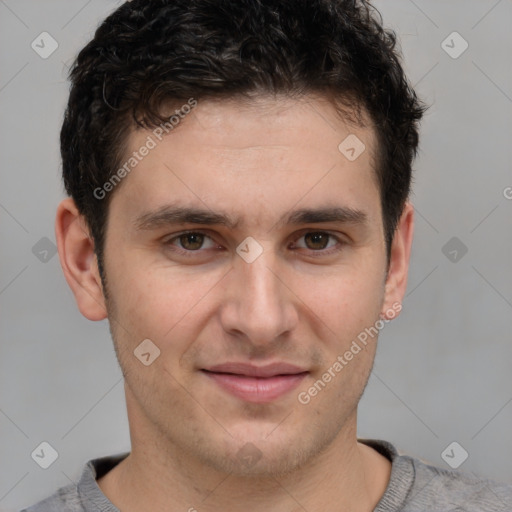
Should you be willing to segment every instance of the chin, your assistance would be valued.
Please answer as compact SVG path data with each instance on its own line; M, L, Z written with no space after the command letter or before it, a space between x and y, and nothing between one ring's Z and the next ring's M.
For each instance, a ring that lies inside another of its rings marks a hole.
M254 427L241 429L236 434L232 431L233 437L229 436L221 442L209 447L202 447L196 446L198 458L205 464L220 472L229 473L234 476L260 478L281 477L294 472L310 462L324 450L328 444L328 439L315 437L310 439L304 439L295 427L291 432L284 429L277 436L277 431L271 432L277 426L273 424L271 428L265 428L258 432Z

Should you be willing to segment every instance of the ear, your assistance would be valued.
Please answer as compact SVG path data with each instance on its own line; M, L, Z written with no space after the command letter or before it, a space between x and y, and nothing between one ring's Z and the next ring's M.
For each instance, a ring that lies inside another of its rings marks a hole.
M401 305L406 290L410 256L412 244L414 227L414 209L411 203L407 202L396 229L394 235L391 246L389 267L385 285L385 294L381 314L381 318L387 318L391 319L397 316L402 308Z
M55 226L56 238L60 260L65 278L75 297L80 312L87 318L94 321L102 320L107 317L107 313L103 289L98 269L97 258L94 252L94 243L86 222L82 215L80 215L74 202L70 197L60 203L57 210Z

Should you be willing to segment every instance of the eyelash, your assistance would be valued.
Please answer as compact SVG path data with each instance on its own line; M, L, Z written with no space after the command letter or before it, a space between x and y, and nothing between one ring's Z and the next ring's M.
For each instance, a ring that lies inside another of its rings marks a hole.
M177 234L170 238L164 241L164 246L172 248L171 250L183 256L192 258L205 251L203 249L191 250L183 249L173 245L172 242L179 239L181 236L189 234L201 234L213 241L212 238L208 232L200 230L189 230ZM338 247L332 247L328 249L322 249L318 250L306 249L311 253L310 256L315 257L330 255L341 251L346 242L342 240L337 236L327 231L313 230L305 231L295 240L298 241L306 235L311 233L328 235L330 239L334 239L338 243Z

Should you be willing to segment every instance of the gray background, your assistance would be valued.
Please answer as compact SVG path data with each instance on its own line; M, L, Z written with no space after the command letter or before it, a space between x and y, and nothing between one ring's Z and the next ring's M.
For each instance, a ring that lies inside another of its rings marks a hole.
M512 346L510 342L512 303L512 199L511 151L512 63L511 0L464 0L442 1L382 0L376 3L387 25L397 30L404 54L406 71L419 94L432 106L422 125L421 153L417 161L413 201L416 208L416 231L408 290L402 315L383 330L373 373L360 407L359 436L391 440L402 450L448 468L440 453L455 440L470 454L459 469L512 482ZM0 382L0 510L16 511L76 479L87 459L130 449L122 383L106 321L94 323L81 317L61 272L58 256L48 252L46 262L40 260L46 237L55 242L53 227L56 205L63 196L59 173L58 134L68 89L66 71L77 51L89 40L98 22L119 3L111 0L28 1L0 0L0 88L1 162L0 217L2 231L0 289L1 333ZM29 455L44 440L58 450L59 458L45 471ZM57 40L60 47L45 60L31 48L31 42L45 30ZM455 60L440 45L455 30L469 43L469 48ZM453 236L458 238L454 247L441 250ZM462 258L462 243L469 250Z

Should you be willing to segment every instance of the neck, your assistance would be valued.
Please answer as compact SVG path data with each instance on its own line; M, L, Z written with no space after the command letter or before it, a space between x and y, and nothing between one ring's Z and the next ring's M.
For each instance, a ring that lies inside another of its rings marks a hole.
M245 512L281 512L293 510L321 510L328 512L343 510L372 511L384 492L389 480L391 465L387 459L371 448L357 441L356 430L356 411L332 443L321 454L287 475L243 476L220 472L181 450L177 445L170 445L168 438L143 421L131 425L132 450L129 456L108 473L98 480L98 484L106 496L123 512L134 512L142 510L151 510L156 512L174 510L206 512L216 512L239 509L242 505Z

